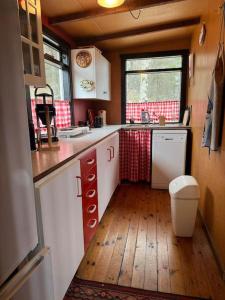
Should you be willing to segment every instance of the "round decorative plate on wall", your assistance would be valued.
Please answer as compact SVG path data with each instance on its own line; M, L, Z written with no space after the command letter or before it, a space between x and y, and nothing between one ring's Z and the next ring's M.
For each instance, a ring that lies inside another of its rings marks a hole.
M90 52L85 50L82 50L78 52L76 56L76 62L81 68L85 68L89 66L90 65L92 61L92 57Z

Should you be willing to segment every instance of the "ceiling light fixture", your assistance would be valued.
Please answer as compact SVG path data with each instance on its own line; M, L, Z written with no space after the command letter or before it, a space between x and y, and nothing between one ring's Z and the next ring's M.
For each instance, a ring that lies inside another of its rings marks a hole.
M106 8L112 8L117 7L121 5L126 1L124 0L97 0L98 5L99 5Z

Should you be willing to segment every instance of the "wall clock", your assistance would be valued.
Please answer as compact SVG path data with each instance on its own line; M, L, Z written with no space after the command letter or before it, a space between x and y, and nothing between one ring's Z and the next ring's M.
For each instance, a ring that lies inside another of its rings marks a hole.
M201 27L201 29L199 37L199 45L202 46L203 46L204 42L205 42L206 34L206 26L204 22Z
M85 68L89 66L90 65L92 61L92 57L90 52L85 50L81 50L83 51L79 51L76 56L76 62L81 68Z

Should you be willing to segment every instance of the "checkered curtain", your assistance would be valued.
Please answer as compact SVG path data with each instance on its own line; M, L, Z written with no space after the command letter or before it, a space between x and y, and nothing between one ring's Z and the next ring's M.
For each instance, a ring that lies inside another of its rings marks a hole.
M54 103L55 103L56 115L56 124L57 128L61 128L70 127L71 125L71 119L70 104L68 100L55 100ZM35 130L36 128L37 130L37 121L35 109L35 100L33 99L31 100L32 116ZM38 100L38 103L42 103L42 100Z
M128 180L133 182L144 181L150 182L151 146L151 130L121 130L120 133L120 180Z
M168 101L151 102L139 103L127 103L126 106L126 122L129 123L129 121L132 117L136 122L141 122L141 111L144 110L149 112L151 120L155 122L158 122L158 118L160 115L165 116L166 120L166 122L178 122L179 120L180 106L180 101L170 100L166 100Z

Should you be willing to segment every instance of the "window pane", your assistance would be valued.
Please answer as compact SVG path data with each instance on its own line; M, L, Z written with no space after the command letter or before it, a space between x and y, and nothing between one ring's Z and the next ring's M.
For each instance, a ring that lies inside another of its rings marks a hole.
M63 78L63 73L61 68L60 68L56 65L52 63L48 62L45 61L45 68L46 80L46 84L49 84L52 89L53 89L54 95L54 99L57 100L64 100ZM34 89L32 86L30 89L31 99L34 99ZM50 93L48 88L44 89L43 87L42 92Z
M44 39L48 41L52 44L57 45L55 46L59 46L59 43L54 40L46 35L43 35Z
M70 92L71 94L70 87L71 89L70 84L70 75L69 71L65 70L61 71L63 72L63 79L64 95L64 99L69 100L70 98Z
M181 68L182 66L182 56L170 56L168 57L159 57L145 58L131 59L127 59L126 62L126 71L145 70L159 69L172 68Z
M127 100L126 98L127 103L135 103L152 102L159 101L176 100L180 100L181 90L181 71L169 71L167 72L148 73L136 74L126 74L126 90Z
M64 98L63 94L63 86L62 73L62 69L55 65L46 61L45 62L46 81L46 83L50 85L53 90L55 99L62 99Z
M31 59L30 46L24 42L22 42L22 47L23 57L24 73L25 74L30 74L32 73L31 66Z
M69 65L69 58L67 54L65 53L63 53L62 56L62 60L63 64L68 65Z
M29 14L30 22L31 35L33 42L38 43L38 32L37 21L38 23L37 18L37 12L36 8L31 5L28 4L28 10Z
M44 54L48 54L49 55L53 58L59 61L60 61L60 54L58 50L46 44L44 44Z
M27 22L28 24L27 18L26 3L24 0L19 2L19 13L20 23L20 27L21 35L27 38L28 38L28 27Z
M36 76L40 76L40 63L39 50L38 48L32 47L33 54L33 58L34 74Z

